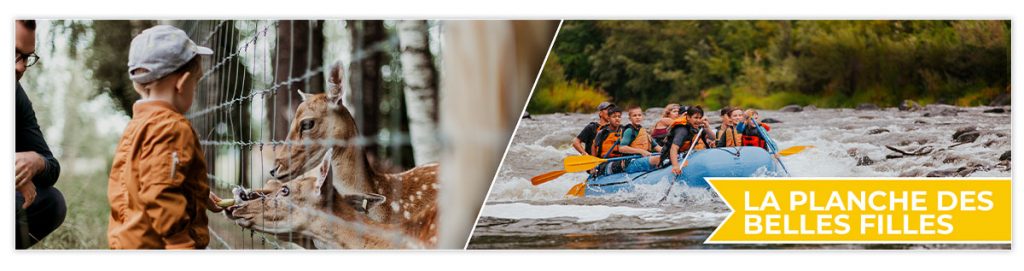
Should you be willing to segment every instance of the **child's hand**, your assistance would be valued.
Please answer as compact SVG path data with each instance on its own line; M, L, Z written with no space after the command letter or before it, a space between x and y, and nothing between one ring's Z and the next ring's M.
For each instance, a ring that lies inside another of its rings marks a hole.
M672 171L673 174L676 175L680 175L682 171L681 168L673 166Z
M212 192L210 192L207 205L207 209L215 213L220 212L224 209L217 205L217 203L221 201L222 199L218 196Z

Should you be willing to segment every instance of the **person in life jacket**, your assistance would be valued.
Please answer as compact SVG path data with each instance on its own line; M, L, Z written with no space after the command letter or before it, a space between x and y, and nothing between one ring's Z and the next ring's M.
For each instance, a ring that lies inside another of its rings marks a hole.
M608 110L609 123L598 132L592 144L592 150L590 153L594 156L601 158L612 158L622 156L620 141L623 132L623 128L621 124L621 110L617 108L613 107Z
M693 140L698 140L692 149L697 150L715 147L714 136L707 136L714 133L704 115L703 109L699 106L693 106L688 109L684 115L684 118L674 122L670 129L670 133L667 139L671 144L664 147L662 152L661 157L668 157L672 168L672 172L676 175L681 174L680 162L681 158L679 154L688 151ZM700 137L695 137L701 127L705 130Z
M743 110L737 107L727 106L721 110L722 125L715 135L717 139L716 144L719 147L733 147L742 146L742 134L739 133L736 126L742 122L744 117Z
M677 118L679 118L682 110L679 104L672 103L665 106L664 110L661 117L655 124L651 132L651 136L656 140L654 141L661 143L668 134L668 129Z
M573 140L572 145L574 149L582 155L591 155L598 156L592 153L591 152L593 148L592 144L597 134L604 126L608 125L609 121L608 111L616 106L612 103L608 102L603 102L598 105L597 110L598 108L597 114L599 118L597 122L590 122Z
M744 112L745 120L736 127L736 130L742 134L741 140L742 146L755 146L763 148L767 150L767 143L764 137L755 126L754 120L759 120L759 116L758 112L752 109L749 109ZM771 130L771 128L768 124L757 122L763 127L766 132Z
M638 106L632 106L627 111L630 123L624 126L622 138L620 140L619 152L626 154L639 154L643 157L625 161L625 172L629 173L650 171L659 164L657 156L652 156L652 152L661 152L662 147L658 145L645 128L642 127L644 116L642 108Z

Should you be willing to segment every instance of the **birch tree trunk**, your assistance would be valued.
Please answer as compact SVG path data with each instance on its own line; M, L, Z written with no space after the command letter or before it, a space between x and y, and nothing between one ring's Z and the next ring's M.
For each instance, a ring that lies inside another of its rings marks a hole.
M406 101L406 110L409 120L409 128L415 164L420 165L437 161L441 145L438 139L437 88L437 74L429 47L428 40L428 26L426 20L407 20L398 22L397 26L400 45L402 72L404 84L404 93Z

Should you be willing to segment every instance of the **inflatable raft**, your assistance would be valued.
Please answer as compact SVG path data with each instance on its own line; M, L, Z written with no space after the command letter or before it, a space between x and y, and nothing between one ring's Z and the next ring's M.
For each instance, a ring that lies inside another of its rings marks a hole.
M767 151L759 147L727 147L695 151L689 158L687 167L684 168L682 174L675 176L672 172L670 167L664 167L650 172L630 173L621 173L594 177L590 177L586 183L585 196L594 196L631 191L640 185L651 185L670 180L677 182L677 185L684 185L689 187L710 188L704 177L748 177L759 175L778 174L780 171L778 165Z

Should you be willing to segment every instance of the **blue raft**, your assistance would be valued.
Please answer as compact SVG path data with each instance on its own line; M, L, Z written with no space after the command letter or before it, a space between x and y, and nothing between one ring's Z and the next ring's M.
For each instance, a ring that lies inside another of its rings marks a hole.
M778 166L767 151L759 147L725 147L695 151L689 158L687 165L680 176L675 176L671 171L671 167L664 167L650 172L630 173L621 173L588 178L586 185L585 196L594 196L633 191L637 185L651 185L667 180L675 180L677 184L691 187L710 188L704 177L750 177L760 173L776 174L780 172Z

